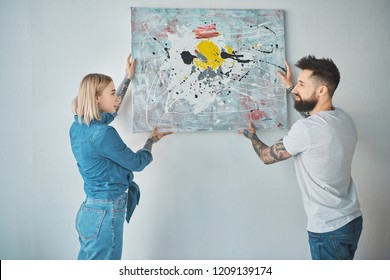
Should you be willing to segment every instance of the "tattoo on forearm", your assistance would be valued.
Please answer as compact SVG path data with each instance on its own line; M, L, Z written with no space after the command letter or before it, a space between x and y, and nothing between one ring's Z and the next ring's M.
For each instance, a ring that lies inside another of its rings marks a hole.
M153 144L154 143L152 139L150 138L148 138L143 148L149 150L151 153Z
M158 142L161 139L156 135L153 136L148 138L144 146L144 149L146 149L150 151L152 150L152 148L153 144Z
M253 140L257 138L258 139L256 134L252 132L247 129L243 130L243 135L247 138Z
M130 80L129 79L125 79L120 85L117 91L117 96L118 96L120 100L120 104L117 108L116 111L117 113L119 109L123 100L125 95L126 95L130 82Z
M252 139L252 144L255 151L263 162L266 164L270 164L290 158L291 156L286 150L283 144L283 140L281 139L274 144L273 146L269 147L262 142L261 140L256 137L258 139Z

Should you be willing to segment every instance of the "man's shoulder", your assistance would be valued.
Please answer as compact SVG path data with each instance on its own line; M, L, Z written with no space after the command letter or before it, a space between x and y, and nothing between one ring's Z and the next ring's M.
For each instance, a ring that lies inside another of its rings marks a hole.
M307 117L309 118L301 118L296 121L292 126L291 129L293 129L305 127L314 122L313 118L311 117Z

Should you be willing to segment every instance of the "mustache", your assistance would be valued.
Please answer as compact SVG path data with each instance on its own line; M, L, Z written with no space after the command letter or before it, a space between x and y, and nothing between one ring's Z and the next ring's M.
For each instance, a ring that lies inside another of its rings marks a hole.
M295 94L294 92L294 96L300 98L298 99L302 100L302 96L301 98L300 94Z

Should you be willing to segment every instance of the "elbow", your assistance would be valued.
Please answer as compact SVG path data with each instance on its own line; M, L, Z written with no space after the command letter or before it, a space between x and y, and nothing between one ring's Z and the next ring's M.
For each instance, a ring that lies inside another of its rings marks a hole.
M131 171L135 172L139 172L143 171L146 166L142 166L138 167L133 168L133 170Z
M150 161L146 162L139 162L139 165L138 163L135 167L134 165L133 171L138 172L139 172L143 171L146 167L147 166L149 165Z
M148 165L141 161L136 162L138 163L133 163L131 169L130 167L131 171L136 172L140 172L144 170L144 168Z
M270 165L274 163L275 163L275 161L271 159L267 158L260 158L262 162L266 165Z
M153 158L151 152L144 149L137 152L137 154L138 156L136 162L134 162L132 171L138 172L143 171L145 167L149 165L153 160Z

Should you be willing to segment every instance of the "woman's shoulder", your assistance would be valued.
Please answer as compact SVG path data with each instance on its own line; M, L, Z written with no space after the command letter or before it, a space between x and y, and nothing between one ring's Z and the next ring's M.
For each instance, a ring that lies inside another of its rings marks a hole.
M121 143L123 142L121 138L115 128L109 125L103 124L104 125L99 125L94 132L92 136L92 140L96 143L105 143L106 145L110 145L110 143Z

